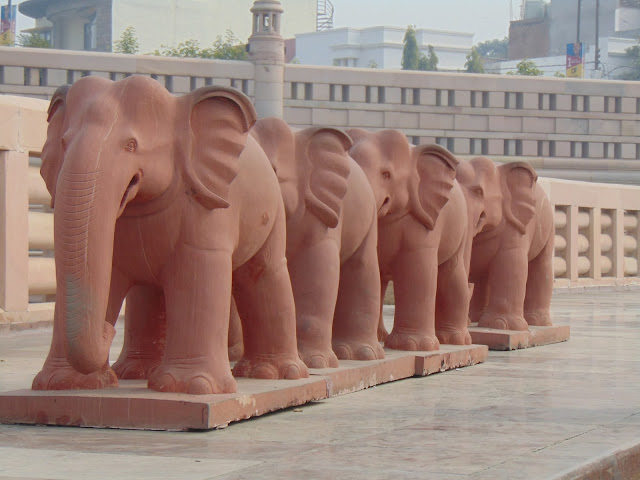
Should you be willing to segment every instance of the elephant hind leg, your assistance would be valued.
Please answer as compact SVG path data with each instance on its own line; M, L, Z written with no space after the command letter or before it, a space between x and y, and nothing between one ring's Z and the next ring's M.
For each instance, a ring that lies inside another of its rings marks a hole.
M529 262L528 275L524 305L524 315L525 319L529 325L542 326L548 326L552 325L550 313L550 308L553 286L553 263L554 237L552 236L538 256Z
M299 357L296 342L296 318L290 279L285 256L285 240L284 207L278 212L281 223L276 220L276 225L261 249L251 260L235 270L233 280L234 294L242 324L244 343L244 356L234 367L233 372L235 376L272 379L298 379L309 375L307 367Z
M469 307L469 319L471 323L477 323L483 314L488 304L489 293L488 280L487 275L483 276L479 276L474 279L473 286L473 292L471 295Z
M462 256L458 253L444 264L439 267L438 274L436 300L436 334L441 344L468 345L472 343L470 334L468 330L469 286Z
M378 340L381 342L385 342L389 334L384 323L384 314L383 316L384 301L389 284L390 283L388 279L381 279L381 291L379 313L379 318L377 334Z

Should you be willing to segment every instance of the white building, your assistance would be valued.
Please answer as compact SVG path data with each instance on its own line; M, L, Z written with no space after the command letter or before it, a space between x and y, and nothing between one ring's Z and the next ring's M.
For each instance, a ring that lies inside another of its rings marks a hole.
M595 70L595 48L593 44L587 45L584 57L584 78L591 79L617 79L632 68L631 60L626 53L626 49L637 44L636 40L628 38L602 37L599 39L600 57L598 70ZM529 59L542 71L544 76L564 75L566 71L566 55L558 55ZM506 74L511 71L515 71L520 60L509 60L489 63L484 64L486 73Z
M302 64L325 66L341 66L362 67L375 66L386 69L400 69L406 28L400 27L379 26L364 28L340 28L324 31L296 34L296 56ZM433 46L439 59L438 71L455 71L463 69L466 61L466 56L470 51L473 44L473 34L420 28L416 30L416 39L421 52L426 54L429 45Z
M242 42L246 42L251 33L251 21L250 10L255 0L25 0L19 6L20 12L37 20L37 30L50 37L54 48L64 49L110 51L114 42L119 39L126 28L134 26L141 53L149 53L162 45L173 46L190 39L197 40L202 48L211 46L218 36L229 30ZM286 38L301 32L316 30L318 6L317 0L280 0L286 12L282 19L281 34Z

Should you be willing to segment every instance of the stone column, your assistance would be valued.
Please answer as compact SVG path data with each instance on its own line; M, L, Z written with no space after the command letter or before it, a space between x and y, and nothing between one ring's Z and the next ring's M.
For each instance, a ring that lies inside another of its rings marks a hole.
M28 237L28 210L29 206L28 191L28 166L29 156L27 152L7 151L0 151L0 308L6 311L26 311L28 307L28 260L29 256Z
M249 40L249 59L255 64L255 98L254 102L259 118L272 116L282 118L283 114L284 57L284 40L280 34L281 16L284 10L279 0L256 0L251 10L253 17L252 34Z

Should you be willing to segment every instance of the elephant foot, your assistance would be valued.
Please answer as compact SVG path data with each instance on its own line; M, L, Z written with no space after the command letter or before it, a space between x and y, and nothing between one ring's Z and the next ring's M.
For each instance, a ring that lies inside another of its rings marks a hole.
M459 329L441 329L437 330L436 334L440 344L459 345L471 345L472 341L471 336L467 328Z
M335 368L339 367L338 357L336 355L333 350L319 350L307 349L303 347L299 347L299 353L300 357L308 368L318 369L331 368Z
M302 378L307 378L309 374L307 367L300 358L289 355L259 355L251 357L245 357L238 362L233 369L234 376L239 377L245 377L265 379L283 379L296 380Z
M244 348L243 343L244 342L240 341L228 347L228 351L229 361L235 362L239 361L242 357L244 353Z
M227 368L214 367L210 364L196 364L192 362L179 362L165 362L158 366L149 376L148 387L153 390L164 392L171 392L201 395L208 394L216 394L235 393L237 389L236 381L231 374L231 370Z
M118 380L114 371L107 364L101 369L90 374L83 374L77 371L70 366L66 359L57 359L49 361L48 359L43 368L36 376L33 381L32 386L32 390L62 390L85 389L100 389L118 386Z
M377 337L379 342L385 342L389 335L389 333L386 329L386 328L382 322L380 322L378 326L377 333Z
M439 350L439 339L434 335L423 335L412 333L403 333L394 330L389 335L385 343L385 347L396 350L411 351L434 351Z
M137 379L147 379L152 372L161 362L161 358L144 358L139 356L127 355L123 358L122 356L111 366L119 379L126 379L130 380Z
M333 343L333 349L339 359L344 360L352 360L367 361L383 359L385 358L384 350L380 344L377 341L372 343L356 342L347 342L340 340L338 340Z
M549 311L544 312L525 312L524 317L528 325L539 326L552 326L551 318Z
M505 330L510 330L523 331L528 329L528 325L523 317L511 314L500 314L488 312L485 312L479 320L478 323L478 327Z

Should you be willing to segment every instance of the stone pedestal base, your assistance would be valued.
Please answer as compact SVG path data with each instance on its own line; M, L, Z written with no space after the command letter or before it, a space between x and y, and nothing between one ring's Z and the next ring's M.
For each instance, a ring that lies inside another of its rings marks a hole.
M357 391L376 385L413 376L423 376L438 372L484 362L489 352L486 345L458 346L443 345L438 352L406 352L386 350L387 358L371 362L343 361L338 369L311 370L311 378L294 381L285 380L277 381L238 378L238 393L219 395L194 395L161 393L146 389L146 381L123 380L117 388L98 390L39 391L26 390L0 393L0 423L19 424L39 424L90 427L159 430L205 430L224 427L232 422L338 395Z
M487 345L490 350L498 350L502 351L528 348L567 341L570 337L570 326L551 326L545 327L529 326L529 330L523 331L502 330L477 327L477 323L472 323L469 330L474 344Z

